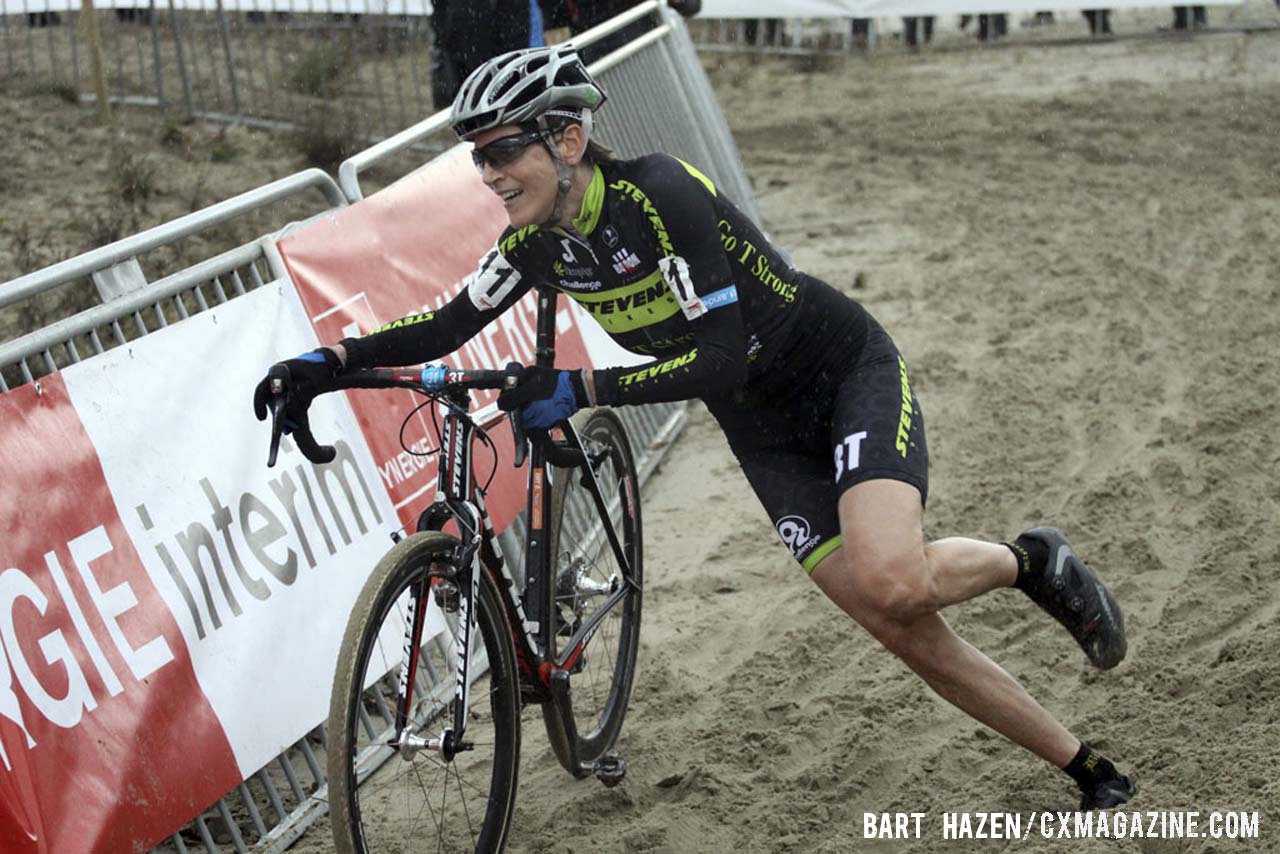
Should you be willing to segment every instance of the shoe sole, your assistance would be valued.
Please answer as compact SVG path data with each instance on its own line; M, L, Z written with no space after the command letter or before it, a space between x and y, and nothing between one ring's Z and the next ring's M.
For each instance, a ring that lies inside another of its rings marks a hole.
M1127 643L1122 612L1117 602L1090 567L1075 552L1063 533L1057 528L1044 526L1025 531L1024 535L1038 538L1046 542L1049 548L1049 560L1053 577L1061 576L1070 560L1074 559L1088 587L1096 598L1099 606L1097 616L1093 622L1085 626L1077 640L1092 665L1101 670L1112 669L1123 660L1127 652Z

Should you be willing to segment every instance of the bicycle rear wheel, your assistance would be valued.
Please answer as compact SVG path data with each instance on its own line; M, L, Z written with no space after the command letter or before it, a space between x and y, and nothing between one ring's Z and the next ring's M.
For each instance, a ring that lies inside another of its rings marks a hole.
M451 570L458 540L440 532L423 532L402 540L381 560L356 601L342 644L333 687L327 736L330 813L336 850L342 854L387 854L405 852L449 854L495 854L504 848L514 804L520 741L520 706L513 640L505 611L489 572L481 570L476 615L478 632L472 631L472 686L464 741L472 746L451 756L433 746L406 753L392 747L402 662L412 645L406 640L411 590L424 591L423 608L431 601L430 577ZM453 720L456 672L461 649L459 614L432 606L422 622L407 730L421 739L438 739Z
M626 590L625 596L607 614L570 671L572 717L577 733L576 753L580 764L575 765L554 703L543 704L544 719L555 754L565 768L579 778L590 773L590 764L614 746L622 725L634 677L642 602L642 534L637 473L625 427L613 411L602 409L584 413L574 420L597 477L612 526L621 544L625 565L617 559L590 491L584 483L583 469L555 469L552 493L550 551L554 571L550 612L556 627L552 657L562 655L577 630L591 619L617 589Z

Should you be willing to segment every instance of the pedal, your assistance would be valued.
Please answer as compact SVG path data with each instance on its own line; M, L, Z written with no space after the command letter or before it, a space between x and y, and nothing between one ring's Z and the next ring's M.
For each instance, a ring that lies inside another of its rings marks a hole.
M612 788L622 783L626 775L627 765L626 761L615 752L610 751L596 760L593 764L593 775L608 788Z

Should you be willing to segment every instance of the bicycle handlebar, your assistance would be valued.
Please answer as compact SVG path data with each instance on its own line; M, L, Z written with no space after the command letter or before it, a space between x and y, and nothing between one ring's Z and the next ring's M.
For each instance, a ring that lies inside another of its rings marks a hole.
M457 369L442 365L428 365L421 369L361 370L337 375L328 381L317 385L316 395L346 389L376 389L403 388L429 394L458 390L515 388L522 366L514 361L503 370ZM288 425L300 452L313 463L324 464L332 461L337 455L333 446L319 444L314 438L307 418L302 418L300 423L287 425L282 417L288 398L287 381L290 377L284 365L274 365L268 373L272 395L268 405L271 415L272 430L268 466L273 467L276 461L280 439ZM535 431L535 435L528 437L515 410L507 413L512 428L515 447L514 465L518 467L524 463L530 438L542 442L545 438L545 431ZM579 465L580 453L560 450L547 441L549 461L557 466Z

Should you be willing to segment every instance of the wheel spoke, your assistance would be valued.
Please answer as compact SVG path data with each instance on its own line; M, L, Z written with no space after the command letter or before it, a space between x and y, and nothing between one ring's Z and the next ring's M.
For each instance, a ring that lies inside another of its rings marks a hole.
M453 768L454 777L458 785L458 789L459 799L463 806L464 815L470 836L474 840L476 835L470 812L467 806L465 793L462 790L462 783L461 774L455 762Z
M423 806L419 808L415 817L409 826L408 833L410 837L414 836L417 822L425 809L431 811L432 822L438 829L443 827L443 817L437 817L436 811L431 807L431 788L421 778L421 774L416 763L411 763L415 774L418 778L419 784L423 792ZM406 791L406 799L408 794Z

